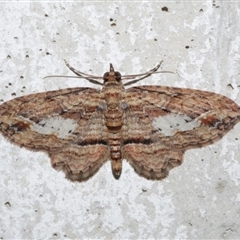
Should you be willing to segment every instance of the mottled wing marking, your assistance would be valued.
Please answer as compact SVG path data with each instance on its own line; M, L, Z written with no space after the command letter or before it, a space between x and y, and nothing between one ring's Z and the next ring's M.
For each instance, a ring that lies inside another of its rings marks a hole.
M124 141L123 151L123 155L135 169L138 174L150 179L161 179L167 176L170 169L181 164L183 160L183 155L186 150L192 148L196 148L208 145L218 140L237 124L240 120L240 109L238 105L228 98L221 95L209 92L190 89L184 89L168 87L154 86L141 86L131 88L127 90L123 101L127 103L128 107L124 117L123 137Z
M31 150L42 151L47 152L51 159L52 166L59 170L63 170L68 178L72 180L85 180L92 176L109 157L107 133L102 112L98 107L102 105L102 100L98 90L89 88L75 88L69 89L33 94L8 101L0 106L0 127L2 134L12 142L22 147L25 147Z
M139 175L144 177L148 179L156 180L160 180L168 176L169 171L173 168L181 164L183 160L183 155L184 151L180 149L171 149L167 147L159 145L161 143L152 143L151 145L145 144L140 144L134 143L136 144L128 144L124 146L123 151L123 156L128 160L131 165Z
M44 151L50 156L52 166L59 170L63 170L68 178L72 180L82 181L86 180L99 170L102 164L111 158L113 176L118 179L121 174L123 158L127 159L139 175L151 179L161 179L166 177L171 169L182 163L184 152L189 149L205 146L215 142L222 137L240 121L240 107L230 99L221 95L209 92L189 89L155 86L145 86L135 87L125 90L122 82L128 80L127 85L137 82L156 72L160 66L160 64L148 72L141 74L121 76L119 72L114 71L112 64L110 64L110 71L105 73L103 77L103 84L98 82L100 77L86 74L76 70L66 63L70 70L80 77L104 86L101 91L89 88L77 88L33 94L11 100L0 105L0 132L12 142L22 147L37 151Z
M89 118L87 122L83 126L80 123L79 126L73 133L73 135L76 135L76 138L70 142L61 149L54 152L51 151L49 154L51 158L51 162L53 167L59 170L63 170L68 178L75 181L76 180L81 181L86 180L97 172L104 162L110 158L109 152L108 141L108 136L106 127L104 124L104 120L103 115L101 111L97 109Z

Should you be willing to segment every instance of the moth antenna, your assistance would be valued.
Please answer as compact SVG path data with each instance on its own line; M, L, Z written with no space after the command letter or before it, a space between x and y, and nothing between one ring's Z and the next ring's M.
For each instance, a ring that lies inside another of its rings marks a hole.
M74 73L78 76L83 78L90 79L88 78L96 80L97 79L103 80L102 79L102 77L97 76L84 73L85 72L81 72L77 70L71 66L70 66L66 60L64 60L67 67Z
M57 75L53 75L49 76L45 76L43 79L56 77L65 78L81 78L85 79L90 82L94 84L100 85L103 86L103 83L99 82L94 79L85 77L75 76L71 76Z
M140 74L130 75L126 75L122 76L122 80L129 80L133 79L133 80L124 84L124 86L126 86L131 85L148 77L152 75L152 74L163 73L173 73L174 75L174 72L168 71L157 71L161 65L163 61L160 61L160 63L158 65L147 72ZM136 80L136 77L140 77L141 78L137 78ZM141 77L139 76L143 76Z
M84 73L77 70L69 65L66 60L64 60L67 67L78 76L73 76L57 75L52 75L44 77L44 79L52 77L58 77L75 78L81 78L85 79L94 84L100 85L103 86L103 83L96 81L98 80L102 80L102 77L97 76Z
M141 81L141 80L146 78L152 75L152 74L161 73L170 73L174 74L174 72L168 71L161 71L157 72L151 73L140 78L136 79L133 80L122 85L126 86L131 85L139 81ZM126 78L125 80L127 80Z
M43 79L56 77L63 78L81 78L83 77L75 76L61 75L51 75L43 77Z
M126 80L135 79L136 77L143 76L147 76L145 77L149 76L154 73L158 73L156 71L158 70L163 62L163 59L159 64L147 72L138 74L130 75L126 75L122 76L122 80Z

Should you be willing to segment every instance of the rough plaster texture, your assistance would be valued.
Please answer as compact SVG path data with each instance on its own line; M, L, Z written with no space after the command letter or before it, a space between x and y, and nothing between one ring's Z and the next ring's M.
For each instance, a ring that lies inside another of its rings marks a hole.
M1 80L0 97L2 102L15 97L37 92L76 86L91 86L85 80L71 79L51 79L43 80L44 76L54 74L70 74L63 61L64 58L79 70L101 75L108 70L110 61L121 72L126 74L144 72L157 64L161 60L165 60L161 69L175 72L175 74L160 74L144 80L141 84L153 84L195 88L224 94L240 104L239 78L240 68L239 59L240 47L240 3L227 1L165 2L119 2L101 1L97 2L31 2L0 3L0 60L1 64L0 71ZM52 169L47 155L28 151L12 145L0 136L0 239L50 239L98 238L103 239L139 239L182 238L235 239L240 237L240 141L239 137L240 125L237 125L228 135L214 145L205 148L187 151L183 165L171 171L169 177L162 181L149 181L138 176L128 164L124 161L122 177L117 181L113 178L109 162L89 181L82 183L73 183L66 180L63 174Z

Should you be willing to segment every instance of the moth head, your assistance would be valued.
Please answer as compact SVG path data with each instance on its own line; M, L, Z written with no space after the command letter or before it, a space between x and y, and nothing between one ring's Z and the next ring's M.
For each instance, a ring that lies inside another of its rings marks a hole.
M105 73L103 77L97 76L92 75L81 72L72 67L65 61L66 64L69 69L78 76L78 77L83 78L94 84L97 84L102 86L106 84L106 83L110 83L110 85L113 83L119 84L123 86L125 86L133 84L153 74L158 73L172 73L174 72L164 71L157 71L161 65L162 61L155 67L147 72L138 74L121 76L120 72L114 71L113 65L110 62L110 71ZM58 77L56 76L58 75L55 75L51 76L46 76L49 77ZM123 82L128 81L127 83L122 84L122 80ZM104 82L98 82L100 81L98 80L102 81L103 78ZM59 77L66 77L64 76L58 76Z
M115 81L120 82L121 80L121 74L119 72L115 71L114 72L114 68L112 64L110 62L110 71L105 73L104 72L103 79L104 79L104 83L107 82L111 81L113 82Z

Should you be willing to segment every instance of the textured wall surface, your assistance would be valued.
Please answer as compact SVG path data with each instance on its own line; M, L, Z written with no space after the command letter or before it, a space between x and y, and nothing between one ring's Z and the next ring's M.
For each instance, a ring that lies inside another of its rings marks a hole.
M172 70L175 74L159 74L144 80L140 84L152 84L194 88L215 92L225 95L240 104L239 78L240 68L240 4L221 1L204 1L192 3L168 2L151 3L98 1L100 2L56 3L24 3L20 2L0 4L0 60L1 64L0 71L1 80L0 97L1 103L15 97L37 92L71 87L94 86L84 80L63 78L55 79L42 79L49 74L70 75L63 58L80 71L101 75L109 69L109 63L112 62L117 70L124 74L145 72L157 64L160 60L164 60L161 70ZM46 154L27 151L11 144L0 135L0 239L27 238L50 239L98 238L102 239L179 238L216 238L232 239L240 237L240 135L240 124L218 142L206 148L191 150L186 153L183 165L171 171L169 177L162 181L149 181L138 176L125 160L121 177L117 182L112 176L110 162L106 163L94 177L83 183L72 183L64 178L64 174L51 168L49 159Z

